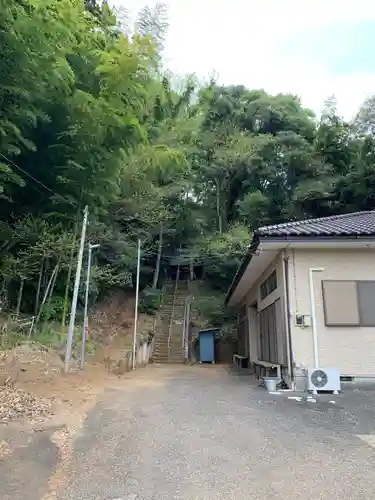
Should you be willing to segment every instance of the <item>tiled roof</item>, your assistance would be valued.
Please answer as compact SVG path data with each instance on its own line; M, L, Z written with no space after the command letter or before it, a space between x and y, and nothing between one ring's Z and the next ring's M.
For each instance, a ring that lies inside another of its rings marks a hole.
M314 236L332 237L337 236L375 236L375 210L373 211L366 211L314 219L291 222L268 226L261 227L255 231L255 234L261 237L266 237L270 236L277 237L299 236L303 237Z
M368 236L375 237L375 210L371 211L365 211L313 219L309 219L261 227L254 231L250 247L243 260L228 291L226 298L226 303L228 303L241 278L259 245L262 238L273 237L278 237L286 239L289 237L349 237L364 237Z

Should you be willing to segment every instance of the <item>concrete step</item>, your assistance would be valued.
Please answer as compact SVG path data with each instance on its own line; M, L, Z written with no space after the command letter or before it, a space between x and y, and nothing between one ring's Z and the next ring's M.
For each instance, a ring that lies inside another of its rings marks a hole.
M172 318L174 320L183 319L184 315L184 310L175 310L173 314L172 315L172 311L160 311L157 317L159 321L170 322Z
M179 297L181 298L176 298L176 299L173 303L173 300L169 301L169 300L162 303L161 306L164 307L173 307L173 305L176 307L185 307L186 303L186 297Z
M153 354L154 355L158 356L175 357L184 357L184 350L170 350L172 351L164 350L157 351L155 350Z
M164 342L160 343L156 343L155 345L155 349L162 348L168 348L169 344L171 349L172 347L174 350L174 348L178 349L182 348L182 342L168 344L168 342Z
M176 302L174 309L172 304L164 304L161 308L160 310L163 311L167 311L171 312L172 310L176 311L179 310L184 311L185 307L185 305L183 304L177 304Z
M168 321L167 325L169 329L171 327L175 329L182 329L183 327L183 317L174 317L172 321L172 325L170 321Z
M174 304L173 303L173 301L167 301L162 303L161 307L166 307L173 308L173 305L176 307L184 307L185 305L185 299L181 300L176 300Z
M177 340L172 342L168 342L168 339L161 341L160 342L156 341L155 346L163 346L167 345L176 346L182 346L182 339Z
M155 344L155 346L171 345L172 346L182 346L182 336L181 338L177 338L177 337L169 342L168 339L168 337L161 339L156 339Z
M174 300L175 305L181 304L185 304L187 297L184 295L179 295L181 296L176 296L175 301ZM162 303L162 305L168 305L166 304L173 305L173 297L166 297Z
M183 357L181 356L174 357L162 356L153 356L153 358L152 359L158 363L182 363L185 361Z
M173 309L167 310L160 310L160 313L158 314L162 315L164 313L165 315L172 316L172 311L173 313L173 316L178 315L184 315L184 308L180 307L182 308L175 308L173 312L172 310Z
M175 309L172 315L172 310L160 310L158 314L158 318L161 319L169 319L173 316L174 319L177 316L184 316L184 309Z
M184 353L184 349L183 348L167 349L169 348L162 349L164 348L156 349L155 347L154 353L158 354L167 353L181 355L185 354Z
M174 355L183 356L184 354L184 350L182 349L170 349L172 350L166 349L162 349L156 350L155 348L154 352L155 354L160 355L169 355L167 354Z
M168 347L167 343L162 345L159 345L155 346L154 352L158 352L170 350L172 352L183 352L185 348L181 347L181 344Z
M163 346L161 346L155 347L154 352L158 352L171 350L169 351L171 352L183 352L184 350L185 349L180 346L171 346L169 349L167 345Z
M154 359L153 362L157 364L184 364L184 360L174 361L176 360L164 360Z
M183 337L180 333L176 334L178 333L173 331L171 336L167 335L164 335L160 337L156 337L156 341L160 339L170 339L170 342L174 343L181 342Z
M171 346L169 349L167 345L163 345L165 346L155 346L154 352L167 352L165 351L173 352L182 353L184 352L184 348L180 346L182 345L176 346Z
M182 328L179 328L183 325L174 325L171 330L169 327L160 331L156 331L156 338L159 338L159 336L166 336L168 337L169 335L170 329L172 333L171 337L182 337Z
M181 347L182 345L182 340L178 342L177 341L175 342L168 343L168 341L158 342L155 343L155 347L161 347L170 345L172 347Z

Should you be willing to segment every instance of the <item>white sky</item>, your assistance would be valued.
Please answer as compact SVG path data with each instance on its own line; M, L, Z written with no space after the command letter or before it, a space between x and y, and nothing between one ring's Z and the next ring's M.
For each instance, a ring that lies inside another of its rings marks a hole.
M339 28L344 35L354 26L360 27L363 22L375 21L375 3L370 0L264 0L225 0L221 2L212 0L168 0L170 26L166 43L165 55L166 67L179 74L195 73L199 78L204 79L214 72L218 77L219 82L225 84L242 84L249 88L263 88L270 93L287 92L299 95L304 105L319 113L327 97L335 93L339 107L339 112L347 118L352 117L361 102L369 95L375 94L375 64L359 70L349 70L337 72L328 60L316 56L325 53L325 47L319 46L320 33L327 33ZM121 5L135 13L146 4L153 6L156 2L152 0L109 0L112 5ZM334 38L327 42L327 52L335 54L341 48ZM314 55L314 46L306 53L298 48L305 45L313 38L317 51ZM340 57L346 56L342 48Z

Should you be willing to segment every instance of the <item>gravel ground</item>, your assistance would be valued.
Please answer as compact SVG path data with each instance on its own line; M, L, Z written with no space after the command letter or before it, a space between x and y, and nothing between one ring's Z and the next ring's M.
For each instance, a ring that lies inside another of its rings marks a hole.
M59 460L59 452L58 447L50 440L51 434L48 432L24 433L18 430L18 436L9 433L8 440L14 445L15 449L11 454L0 460L0 500L40 500L46 492L49 479Z
M64 464L56 465L56 450L46 434L36 435L34 440L17 454L13 454L0 465L0 482L6 486L0 493L0 499L25 500L142 500L264 499L357 499L375 499L375 450L370 444L375 442L375 391L368 389L362 391L346 390L342 396L319 396L316 403L298 402L287 398L292 394L268 395L252 378L236 376L219 367L167 367L155 366L137 371L132 381L125 378L122 387L106 391L98 404L93 408L76 436L73 448ZM58 493L47 494L46 473L52 474L58 465L63 472L64 482L59 484Z
M374 449L356 435L375 433L374 393L349 391L342 396L336 397L336 404L328 403L333 398L324 396L315 403L301 403L288 399L288 394L270 396L253 381L246 377L237 377L218 367L177 367L171 368L153 367L140 372L140 376L151 382L135 390L110 391L90 415L80 438L76 441L70 473L67 478L65 489L60 491L58 500L96 500L239 499L352 499L373 499L375 495L375 464Z

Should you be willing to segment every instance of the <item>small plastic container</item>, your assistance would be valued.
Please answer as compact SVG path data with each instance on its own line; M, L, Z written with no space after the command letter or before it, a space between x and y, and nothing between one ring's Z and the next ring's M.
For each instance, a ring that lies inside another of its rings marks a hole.
M267 391L270 392L276 391L277 385L277 384L279 381L280 380L276 377L263 377L263 380L265 384L266 388Z

